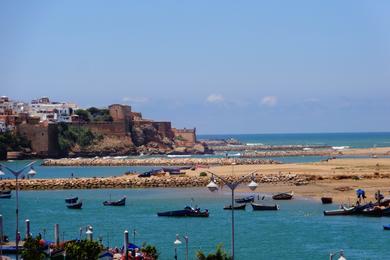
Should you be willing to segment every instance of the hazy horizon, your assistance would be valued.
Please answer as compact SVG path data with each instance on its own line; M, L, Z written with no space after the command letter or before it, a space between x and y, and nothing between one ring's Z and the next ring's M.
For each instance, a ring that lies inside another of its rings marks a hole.
M390 109L390 2L340 1L315 2L307 0L288 2L266 2L248 1L243 3L223 1L178 2L76 1L57 2L44 0L39 2L25 1L0 1L0 93L15 99L26 101L48 95L52 100L74 102L83 107L95 106L102 107L114 103L129 104L146 118L172 122L173 127L196 127L199 134L254 133L390 132L388 116Z

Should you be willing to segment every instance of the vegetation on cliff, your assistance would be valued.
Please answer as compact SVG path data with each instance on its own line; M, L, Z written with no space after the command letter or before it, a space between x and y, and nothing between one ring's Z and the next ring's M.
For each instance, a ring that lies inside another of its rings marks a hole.
M78 115L80 120L84 122L112 122L113 120L109 113L109 110L104 108L100 109L95 107L91 107L87 109L86 110L82 109L75 110L75 114Z
M66 124L67 123L60 123L58 126L58 138L59 146L62 152L67 153L74 147L77 145L83 148L93 144L96 141L101 139L101 136L93 133L88 129L83 127L78 127Z
M24 137L19 134L11 132L12 131L5 131L7 132L0 133L0 160L5 160L7 155L7 151L22 151L26 149L30 149L31 147L31 142L30 142Z

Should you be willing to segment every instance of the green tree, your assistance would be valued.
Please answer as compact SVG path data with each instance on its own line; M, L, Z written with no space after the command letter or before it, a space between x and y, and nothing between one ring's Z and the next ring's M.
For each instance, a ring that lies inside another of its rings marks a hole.
M218 244L216 248L216 252L215 253L211 253L206 256L202 251L198 251L196 255L197 259L198 260L230 260L233 258L227 254L224 250L222 244Z
M141 249L141 253L142 252L153 259L157 260L160 254L157 249L154 245L146 244L144 244Z
M23 246L22 257L25 260L38 260L45 259L45 255L43 246L40 243L41 237L39 236L35 237L37 238L28 237Z
M103 249L102 245L95 241L83 240L79 241L71 241L67 242L64 246L64 248L66 252L67 258L75 260L93 260L98 259L98 257L100 253Z
M81 109L77 109L75 112L75 114L79 116L79 120L82 121L86 122L90 122L91 118L91 115L89 111L87 110Z
M60 149L63 153L67 153L70 149L76 145L78 145L81 147L85 147L90 145L94 143L95 141L100 139L101 137L100 135L96 135L88 129L84 127L80 127L74 126L64 123L60 123L58 126L58 140Z

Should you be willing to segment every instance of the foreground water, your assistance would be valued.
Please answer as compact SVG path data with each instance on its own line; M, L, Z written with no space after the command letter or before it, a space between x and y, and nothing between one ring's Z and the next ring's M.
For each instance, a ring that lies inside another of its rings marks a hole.
M217 243L223 243L226 249L230 250L231 212L222 210L222 206L229 203L229 192L210 193L204 188L190 189L138 189L108 190L24 191L20 192L20 219L22 234L25 230L24 219L30 218L33 233L45 234L46 239L53 240L53 228L55 223L60 224L61 238L72 239L79 237L79 228L88 225L93 225L95 238L101 235L106 246L122 245L123 231L137 229L136 244L141 244L145 241L156 245L161 253L161 259L172 259L174 255L173 242L176 234L189 236L190 260L197 250L211 251ZM291 201L279 201L281 210L276 212L254 212L248 207L246 211L236 211L236 259L327 259L329 253L344 248L348 259L389 259L387 242L390 234L382 229L382 225L390 222L389 218L343 217L324 217L322 210L337 207L337 205L325 206L316 201L295 199ZM165 218L155 216L158 211L181 209L186 205L191 203L192 198L200 207L210 209L210 218ZM13 240L15 225L15 195L11 200L0 200L0 212L5 218L5 231ZM84 205L82 210L70 210L65 207L64 198L74 194L82 198ZM125 207L104 207L101 202L108 199L111 194L112 199L127 195L127 203ZM184 243L179 248L179 259L184 259L185 248ZM265 202L274 203L271 199L266 198Z

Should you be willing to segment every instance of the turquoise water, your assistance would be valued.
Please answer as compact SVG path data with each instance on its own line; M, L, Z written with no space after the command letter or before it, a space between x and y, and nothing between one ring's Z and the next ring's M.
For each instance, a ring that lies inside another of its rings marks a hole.
M176 234L189 235L190 260L200 248L207 252L213 249L216 244L223 243L228 251L230 248L230 212L222 210L222 206L229 203L229 195L227 191L216 193L209 192L204 188L195 189L134 189L112 190L24 191L20 192L20 213L21 231L25 230L24 219L30 218L32 232L44 234L46 228L46 239L53 240L54 223L60 224L60 234L67 239L78 238L79 228L91 224L94 228L94 237L102 236L104 245L121 246L124 230L137 230L136 245L145 241L156 245L161 253L161 259L172 259L174 254L173 242ZM253 212L249 207L243 212L236 211L236 259L328 259L329 252L345 249L347 259L389 259L387 245L390 233L382 230L382 225L390 222L390 218L342 217L324 217L322 210L337 207L337 205L323 205L316 201L295 199L291 201L279 201L281 210L276 212ZM210 218L165 218L156 216L156 212L160 211L180 209L191 202L192 197L200 207L210 209ZM5 218L5 232L13 238L15 223L15 196L11 200L0 200L0 212ZM63 199L71 195L76 195L83 199L84 205L82 210L69 210L65 207ZM104 207L101 203L111 195L113 199L126 195L128 199L126 207ZM179 259L184 259L185 249L184 244L179 247ZM266 203L273 203L272 199L266 198Z
M161 167L155 166L120 166L116 167L112 166L83 167L53 167L41 166L42 161L38 159L34 166L34 168L37 172L36 178L69 178L73 172L74 177L98 177L119 176L123 176L125 172L134 172L141 173L153 169ZM17 170L21 168L33 160L18 160L20 161L5 162L1 162L14 170ZM5 178L14 178L7 170L3 170L6 174ZM28 172L28 168L27 170L24 172Z
M308 133L286 134L242 134L220 135L199 135L197 139L221 139L234 138L244 143L261 143L267 145L319 145L342 146L349 146L353 148L366 148L375 146L380 147L390 146L390 132L379 132L377 133Z

